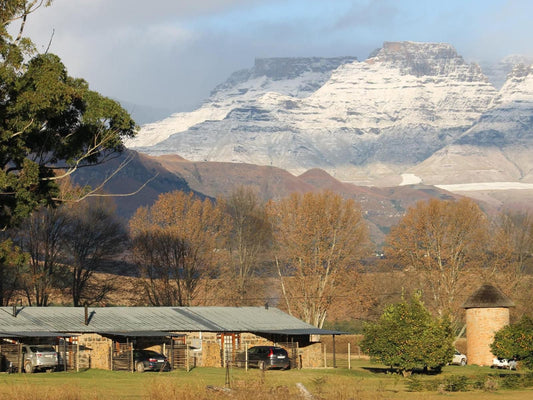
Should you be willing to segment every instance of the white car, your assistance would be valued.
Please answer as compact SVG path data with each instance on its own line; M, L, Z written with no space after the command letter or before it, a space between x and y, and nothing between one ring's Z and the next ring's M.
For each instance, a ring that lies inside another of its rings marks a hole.
M510 360L497 357L493 359L493 362L491 368L507 369L512 370L516 370L517 362L514 360Z
M464 366L467 364L467 359L466 355L462 353L457 350L455 350L451 364L457 365Z

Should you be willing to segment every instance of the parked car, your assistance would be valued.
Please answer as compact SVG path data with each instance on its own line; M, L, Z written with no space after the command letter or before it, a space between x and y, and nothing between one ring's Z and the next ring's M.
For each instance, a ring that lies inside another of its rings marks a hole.
M512 370L516 370L517 364L516 360L512 359L510 360L502 358L497 358L497 357L493 359L493 362L491 368L507 369Z
M170 364L166 356L160 353L150 350L143 350L137 349L133 351L133 359L134 363L135 371L139 372L152 371L170 371Z
M58 366L58 354L54 348L50 345L22 345L22 351L24 363L23 365L25 373L32 373L37 370L55 371Z
M271 369L290 369L290 360L287 351L281 347L273 346L255 346L248 349L248 367L256 367L262 370ZM237 356L236 362L238 366L244 366L246 361L246 354L243 352Z
M457 350L455 350L455 352L453 356L451 364L456 365L465 366L467 363L467 359L466 355L462 353Z

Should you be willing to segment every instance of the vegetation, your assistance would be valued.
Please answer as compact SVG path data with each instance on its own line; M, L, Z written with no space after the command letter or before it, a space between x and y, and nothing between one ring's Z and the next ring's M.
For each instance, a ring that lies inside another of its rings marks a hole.
M272 222L274 239L276 244L274 258L281 287L283 300L288 312L318 327L322 327L335 292L340 283L361 258L365 256L368 249L368 232L359 207L351 200L345 200L339 195L328 191L319 193L294 194L278 202L270 202L268 212ZM288 277L295 278L288 281Z
M445 394L447 398L480 400L512 397L517 400L525 400L530 398L533 385L533 375L506 371L495 374L491 369L472 366L462 367L445 367L439 378L429 375L417 375L407 380L386 372L382 366L362 360L353 364L353 370L347 369L268 371L264 374L257 370L231 369L229 387L232 399L277 399L281 397L295 399L304 398L295 383L301 383L315 398L336 400L359 399L379 400L390 399L439 399ZM197 368L188 373L183 372L134 374L126 372L91 370L75 373L34 374L30 376L20 374L0 375L0 399L38 399L42 400L71 399L118 399L226 399L230 397L225 389L226 371L221 368Z
M511 359L515 358L521 362L526 368L533 369L533 319L524 315L517 323L505 327L496 333L493 343L491 345L491 350L494 355L501 358Z
M450 327L450 321L446 318L434 318L424 306L421 301L419 296L415 294L409 300L405 300L387 307L380 319L375 323L367 324L364 328L364 338L361 344L362 349L373 358L386 365L393 367L405 375L409 375L416 369L425 369L430 368L439 372L444 365L451 361L454 352L452 331Z

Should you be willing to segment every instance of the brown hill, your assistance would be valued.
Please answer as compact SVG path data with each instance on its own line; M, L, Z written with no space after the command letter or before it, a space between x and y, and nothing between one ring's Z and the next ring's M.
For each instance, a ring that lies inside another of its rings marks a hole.
M346 198L351 198L360 203L364 214L369 223L371 235L375 243L382 243L385 235L389 230L401 217L407 209L418 201L433 198L445 199L459 197L443 190L430 186L404 186L385 188L358 186L348 183L340 182L323 170L319 169L312 169L299 176L295 176L284 170L275 167L238 163L210 162L190 162L174 155L166 155L153 158L170 172L183 178L191 189L211 197L228 196L236 188L240 186L248 186L254 188L262 199L266 200L283 198L294 192L302 193L312 191L330 190L340 194Z

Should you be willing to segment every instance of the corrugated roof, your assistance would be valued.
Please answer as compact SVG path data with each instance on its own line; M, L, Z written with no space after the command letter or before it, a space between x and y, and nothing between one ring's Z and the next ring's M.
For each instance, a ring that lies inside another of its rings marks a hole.
M216 332L272 332L288 334L297 334L288 332L302 332L300 334L330 334L287 314L276 308L252 307L88 307L88 325L85 324L85 310L81 307L23 307L18 309L16 318L12 314L12 307L0 307L0 332L8 333L13 332L65 332L69 333L128 332L189 332L193 331Z
M463 308L467 309L470 308L503 308L514 307L514 303L497 288L488 284L481 286L481 287L469 297L463 305Z

